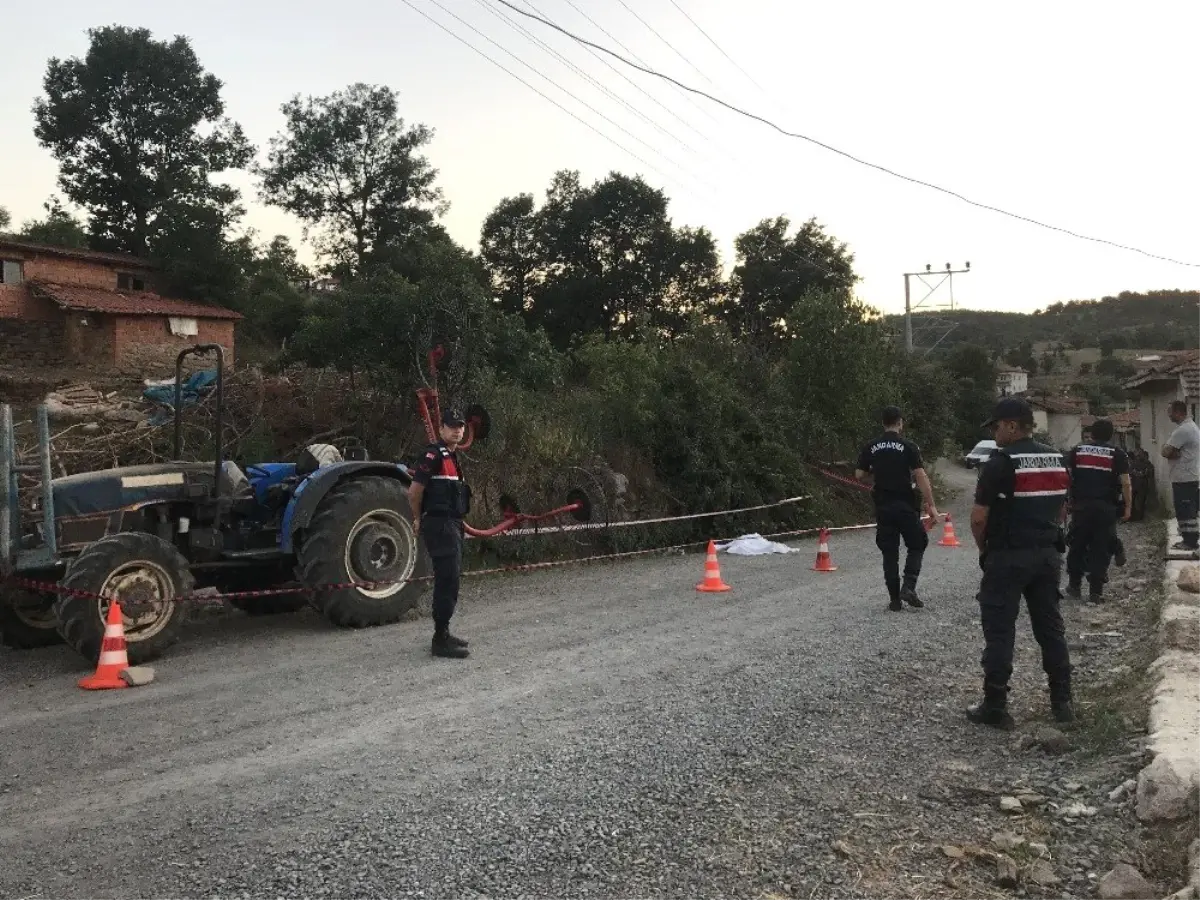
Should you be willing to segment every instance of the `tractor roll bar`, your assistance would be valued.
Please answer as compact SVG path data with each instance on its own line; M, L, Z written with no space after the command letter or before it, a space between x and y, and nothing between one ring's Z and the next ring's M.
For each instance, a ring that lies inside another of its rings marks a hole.
M177 355L176 365L174 416L174 443L173 454L176 461L181 461L182 449L182 370L184 359L191 355L198 355L208 352L215 352L217 357L216 382L216 421L214 433L214 478L212 488L212 497L218 497L222 466L223 391L224 354L222 346L214 343L193 346L182 351Z

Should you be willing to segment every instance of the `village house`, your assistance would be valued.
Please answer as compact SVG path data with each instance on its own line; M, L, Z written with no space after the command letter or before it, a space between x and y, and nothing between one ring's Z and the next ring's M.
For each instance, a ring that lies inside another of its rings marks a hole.
M1086 400L1072 397L1057 397L1041 395L1032 395L1025 398L1033 409L1035 418L1035 429L1048 435L1050 444L1058 450L1065 451L1081 442L1084 422L1089 413L1089 405Z
M997 364L996 387L999 396L1017 395L1025 393L1028 389L1028 372L1022 368L1011 366L1002 362Z
M1140 409L1134 408L1100 417L1088 415L1082 417L1082 425L1085 432L1098 418L1106 418L1112 423L1114 431L1113 443L1128 453L1141 448L1140 435Z
M132 256L48 246L0 237L0 365L42 368L67 365L100 366L119 372L150 373L170 368L179 350L198 343L216 343L223 347L227 365L232 365L235 351L235 323L243 317L228 309L166 298L155 292L157 270L146 261Z
M1141 445L1147 451L1155 469L1155 485L1160 499L1168 509L1172 505L1168 461L1160 455L1162 448L1176 427L1167 414L1171 401L1181 400L1187 403L1192 417L1196 419L1200 402L1200 351L1192 352L1166 360L1141 372L1125 383L1124 388L1138 392L1140 396Z

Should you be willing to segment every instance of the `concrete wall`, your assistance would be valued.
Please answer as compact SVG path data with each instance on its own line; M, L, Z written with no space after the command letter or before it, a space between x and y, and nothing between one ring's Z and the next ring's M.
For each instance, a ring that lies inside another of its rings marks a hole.
M1064 451L1080 443L1082 439L1082 429L1081 416L1077 414L1066 414L1050 412L1046 414L1047 422L1047 430L1050 436L1051 445L1060 450Z
M1156 493L1167 510L1173 509L1168 465L1168 461L1161 454L1163 447L1176 427L1167 414L1170 402L1179 399L1184 399L1182 382L1178 380L1173 384L1169 382L1153 382L1142 387L1140 407L1140 427L1142 447L1147 451L1154 467Z

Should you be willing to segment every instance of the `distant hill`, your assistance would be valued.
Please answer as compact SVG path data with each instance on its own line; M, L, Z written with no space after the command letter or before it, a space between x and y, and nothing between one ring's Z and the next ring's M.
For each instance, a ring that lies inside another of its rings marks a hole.
M1001 351L1024 344L1037 345L1061 343L1065 349L1104 347L1113 349L1158 348L1169 350L1196 349L1200 343L1200 291L1163 290L1146 293L1124 292L1114 297L1054 304L1029 314L971 310L946 311L914 314L914 329L921 332L916 344L923 346L931 345L930 332L941 338L945 329L922 328L936 318L956 326L942 340L937 349L942 352L960 344L970 343ZM899 335L904 333L903 315L886 317Z

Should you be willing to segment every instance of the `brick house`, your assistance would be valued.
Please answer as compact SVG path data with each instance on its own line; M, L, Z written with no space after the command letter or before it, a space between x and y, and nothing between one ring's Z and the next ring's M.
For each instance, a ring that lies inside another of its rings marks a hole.
M141 373L171 366L179 349L199 343L218 343L224 348L227 365L234 363L235 324L242 316L228 309L166 298L155 292L157 272L153 266L133 256L47 246L0 237L0 365L46 367L67 365L100 366L117 371Z

